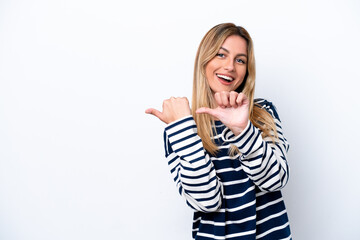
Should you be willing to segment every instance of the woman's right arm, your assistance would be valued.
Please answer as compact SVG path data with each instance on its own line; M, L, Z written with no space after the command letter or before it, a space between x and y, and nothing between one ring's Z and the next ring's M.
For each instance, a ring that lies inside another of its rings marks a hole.
M213 212L220 208L222 201L222 196L223 188L221 183L217 177L213 164L209 156L204 150L201 139L197 134L197 129L196 124L192 116L190 115L167 125L164 132L165 155L168 161L171 173L180 194L185 198L188 205L197 211L208 212Z

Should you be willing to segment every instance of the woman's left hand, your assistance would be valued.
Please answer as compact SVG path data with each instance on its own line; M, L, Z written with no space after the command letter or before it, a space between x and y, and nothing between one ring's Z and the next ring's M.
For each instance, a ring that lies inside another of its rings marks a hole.
M249 117L249 99L242 93L238 93L234 91L228 92L224 91L222 92L218 92L214 95L216 102L218 106L214 109L203 107L196 110L196 113L201 114L208 114L218 119L226 126L236 135L238 135L244 130L248 123Z

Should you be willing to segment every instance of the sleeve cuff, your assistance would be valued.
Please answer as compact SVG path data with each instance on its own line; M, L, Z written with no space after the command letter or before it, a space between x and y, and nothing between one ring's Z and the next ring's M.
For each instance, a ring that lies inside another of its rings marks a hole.
M245 129L237 136L234 135L229 128L224 129L221 136L223 141L226 143L235 145L240 151L244 157L248 156L250 154L256 149L260 147L262 143L262 139L261 135L260 130L255 127L251 122L250 119Z
M197 136L197 130L195 121L192 116L193 115L189 115L168 124L165 128L165 132L168 138L170 143L174 149L175 150L180 149L186 145L196 136Z
M171 135L183 128L184 126L188 126L193 125L195 124L195 120L193 119L192 115L187 115L189 116L186 116L170 123L166 125L165 130L169 136L170 135Z
M227 127L224 129L221 135L223 141L227 143L234 143L240 140L245 137L251 127L252 124L250 120L249 119L247 125L244 129L239 135L235 136L233 132Z

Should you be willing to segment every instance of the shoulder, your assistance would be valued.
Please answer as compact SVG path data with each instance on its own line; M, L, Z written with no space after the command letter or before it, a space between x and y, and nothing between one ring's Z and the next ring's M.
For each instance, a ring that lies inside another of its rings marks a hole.
M262 109L264 109L268 112L274 117L280 120L277 110L275 106L272 102L262 98L257 98L255 99L254 100L254 106L258 107Z

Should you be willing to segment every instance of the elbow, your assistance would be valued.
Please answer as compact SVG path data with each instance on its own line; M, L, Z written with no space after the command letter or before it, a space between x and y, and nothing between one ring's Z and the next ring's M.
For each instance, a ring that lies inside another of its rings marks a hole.
M222 205L222 198L220 195L217 200L216 199L215 203L211 205L203 206L202 211L203 212L207 213L214 212L218 211L221 207Z
M195 210L206 213L216 212L217 211L221 208L222 204L222 198L220 197L215 201L216 202L210 205L206 205L199 203L197 206L197 208L194 208Z
M275 181L271 183L267 182L263 184L259 184L258 186L261 191L264 192L272 192L279 191L284 188L287 184L289 177L289 176L287 173L283 175L276 179L275 180Z
M263 189L262 191L272 192L276 191L280 191L282 189L287 185L289 178L289 167L287 164L284 166L280 166L277 172L273 174L272 175L269 180L270 181L265 182L262 187Z
M184 196L188 205L194 210L206 213L215 212L219 210L221 208L222 204L223 188L221 184L211 195L205 198L195 198L194 195L188 194L185 193Z

